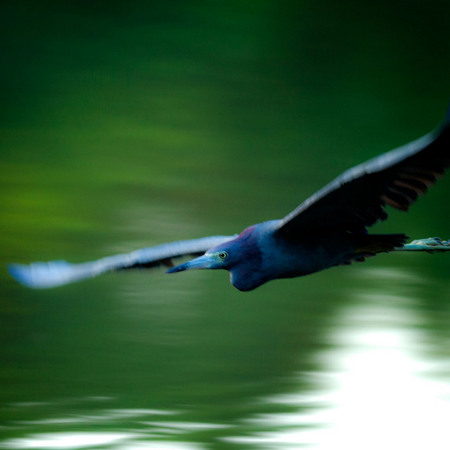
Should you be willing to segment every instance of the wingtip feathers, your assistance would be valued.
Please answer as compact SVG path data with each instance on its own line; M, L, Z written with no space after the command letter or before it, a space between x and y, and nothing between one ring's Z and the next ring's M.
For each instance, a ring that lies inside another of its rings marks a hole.
M52 261L50 262L38 262L28 265L12 263L7 265L8 271L13 278L21 284L27 287L35 289L49 288L63 285L81 278L76 271L73 270L73 266L65 261Z
M32 279L30 267L26 265L21 264L17 264L7 264L7 269L9 273L16 281L25 286L30 287L35 287Z

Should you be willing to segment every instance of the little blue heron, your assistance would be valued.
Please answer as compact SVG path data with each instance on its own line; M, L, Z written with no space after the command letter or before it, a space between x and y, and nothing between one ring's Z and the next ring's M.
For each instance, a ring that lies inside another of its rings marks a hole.
M404 146L386 153L348 170L307 199L288 215L280 220L273 220L250 226L237 236L214 236L165 244L80 264L71 264L64 261L37 262L29 265L13 264L7 267L14 278L26 286L34 288L48 288L95 276L110 271L137 268L150 268L162 265L169 267L168 274L193 269L224 269L229 271L231 284L241 291L249 291L272 279L296 277L311 274L333 266L348 264L382 252L401 251L425 251L430 252L450 250L450 241L443 242L438 238L420 239L406 245L407 236L403 234L367 234L367 227L387 218L386 205L406 211L415 200L432 186L450 164L450 106L443 124L432 132ZM188 255L198 257L173 268L172 260Z

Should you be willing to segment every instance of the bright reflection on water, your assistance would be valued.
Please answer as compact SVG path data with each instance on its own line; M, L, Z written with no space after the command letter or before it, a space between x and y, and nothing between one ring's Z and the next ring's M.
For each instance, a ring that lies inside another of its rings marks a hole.
M4 448L27 449L75 449L103 445L110 445L126 438L128 433L68 433L63 433L43 434L32 436L28 438L12 440L4 445Z
M147 436L135 433L83 432L43 434L32 436L29 438L12 440L4 445L2 448L20 449L74 449L99 448L99 446L117 449L146 449L157 448L162 450L177 449L184 450L199 449L204 447L199 445L176 442L151 442Z
M145 421L152 417L174 416L175 412L156 410L142 410L124 409L122 410L100 410L97 414L30 421L20 421L15 425L22 426L38 426L42 429L52 426L59 425L74 429L78 426L91 427L96 424L109 428L114 425L118 430L109 432L103 431L74 431L33 433L24 438L11 439L0 444L0 448L9 449L74 449L97 448L97 447L119 449L147 449L151 448L166 449L196 449L204 447L196 443L170 442L170 435L182 434L186 431L195 430L200 431L205 430L226 428L226 425L179 422ZM133 419L137 426L135 430L120 431L120 421L125 419Z
M420 328L421 322L420 317L414 313L414 298L412 294L400 295L393 289L378 293L354 292L355 298L364 302L346 307L336 319L336 325L329 337L332 348L318 355L321 371L309 374L312 382L321 386L320 390L311 394L287 394L264 399L268 404L298 406L298 412L260 415L246 419L249 423L262 429L277 428L274 432L262 431L251 436L226 438L231 442L253 445L259 448L297 448L301 445L327 450L342 449L350 450L369 449L450 449L450 436L448 432L450 413L450 383L437 378L436 373L449 369L449 361L446 366L423 355L426 348L427 337ZM414 274L395 269L383 270L369 270L366 275L405 283L414 278Z

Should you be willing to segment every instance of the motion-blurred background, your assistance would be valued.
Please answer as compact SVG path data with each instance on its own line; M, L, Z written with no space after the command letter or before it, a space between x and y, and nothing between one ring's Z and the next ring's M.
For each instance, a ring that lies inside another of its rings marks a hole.
M446 0L395 2L240 1L78 2L2 2L0 9L1 54L0 165L0 448L29 449L253 448L386 449L449 449L450 385L450 255L384 255L360 265L338 268L302 279L275 281L251 293L240 293L230 286L225 272L194 272L168 277L161 271L109 275L76 285L45 291L30 291L14 283L6 272L5 263L57 259L78 262L174 240L238 232L251 223L281 217L346 168L423 135L440 123L449 100L450 60L450 7ZM380 232L405 232L414 238L434 236L450 239L449 214L450 179L444 178L406 214L391 212L389 221L375 228Z

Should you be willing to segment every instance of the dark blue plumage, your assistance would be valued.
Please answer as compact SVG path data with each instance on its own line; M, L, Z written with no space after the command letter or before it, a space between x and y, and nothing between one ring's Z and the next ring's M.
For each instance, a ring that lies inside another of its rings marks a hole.
M279 278L289 278L307 275L337 265L348 264L352 261L362 261L366 257L382 251L390 251L397 247L401 247L407 238L404 234L386 235L354 235L347 233L332 232L325 234L312 233L301 239L290 240L278 234L282 220L273 220L249 227L233 240L224 243L210 249L202 256L170 269L169 274L190 269L227 269L230 273L230 280L234 287L242 291L252 290L268 281Z
M386 205L406 211L415 200L432 186L450 164L450 107L443 125L431 133L405 146L384 154L347 171L306 200L283 219L260 223L247 228L238 236L217 236L168 244L81 264L70 264L63 261L25 265L14 264L9 267L10 272L19 282L34 288L51 287L98 275L108 271L172 264L172 260L185 255L202 255L190 261L169 269L169 274L196 268L229 270L232 285L243 291L251 290L272 279L302 276L334 266L363 260L378 253L399 250L426 251L450 251L450 244L434 239L404 245L407 238L404 234L380 235L369 235L366 229L376 222L387 218Z

